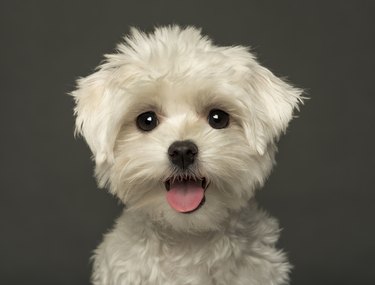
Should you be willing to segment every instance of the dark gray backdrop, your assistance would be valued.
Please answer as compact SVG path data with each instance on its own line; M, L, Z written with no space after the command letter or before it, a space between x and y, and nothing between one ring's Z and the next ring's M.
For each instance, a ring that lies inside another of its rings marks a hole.
M90 268L89 256L122 208L106 191L96 189L93 177L89 151L84 142L73 138L72 99L65 94L73 89L75 78L89 74L102 58L102 54L111 52L132 24L148 31L155 24L191 24L201 27L221 45L239 44L252 46L262 63L280 76L288 76L289 80L298 86L306 89L310 97L280 143L278 163L265 188L257 193L261 204L279 219L283 229L280 246L286 250L295 267L292 274L292 285L375 284L374 175L375 164L374 145L374 84L375 18L374 1L118 1L0 1L1 80L0 123L1 128L0 155L0 284L88 284Z

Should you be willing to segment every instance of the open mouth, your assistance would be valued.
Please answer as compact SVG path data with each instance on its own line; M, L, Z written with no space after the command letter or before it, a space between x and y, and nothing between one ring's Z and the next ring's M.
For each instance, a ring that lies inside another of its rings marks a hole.
M167 191L166 197L169 204L172 208L178 212L183 213L191 213L199 209L205 202L205 191L208 187L207 178L197 178L190 176L186 177L172 177L165 181L165 187Z

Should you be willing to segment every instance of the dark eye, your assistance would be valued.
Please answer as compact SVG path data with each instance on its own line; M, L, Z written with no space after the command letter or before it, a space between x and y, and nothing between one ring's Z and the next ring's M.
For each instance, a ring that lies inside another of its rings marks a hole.
M153 130L158 124L159 123L156 115L155 112L151 111L149 111L139 115L136 120L136 124L139 129L147 132Z
M210 111L208 118L208 122L211 127L215 129L220 129L225 128L228 126L229 122L229 115L225 112L219 109L214 109Z

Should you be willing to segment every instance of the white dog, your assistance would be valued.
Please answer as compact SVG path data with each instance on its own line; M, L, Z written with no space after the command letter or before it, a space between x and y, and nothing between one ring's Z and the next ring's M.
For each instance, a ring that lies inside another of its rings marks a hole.
M77 90L72 93L76 102L75 112L77 132L83 135L92 151L96 162L95 174L101 187L106 187L126 205L124 212L118 219L113 230L106 234L94 257L93 284L98 285L185 285L266 285L287 284L290 267L284 254L275 247L279 232L277 221L258 208L254 199L254 190L262 186L273 166L277 139L286 128L294 110L301 101L301 91L281 80L259 64L248 49L240 46L217 47L194 27L182 28L174 26L158 28L150 35L134 29L117 48L117 53L108 55L96 72L78 81Z

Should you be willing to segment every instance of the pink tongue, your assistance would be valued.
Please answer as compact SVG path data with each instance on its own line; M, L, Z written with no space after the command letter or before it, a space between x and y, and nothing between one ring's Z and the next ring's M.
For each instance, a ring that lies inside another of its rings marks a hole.
M170 184L170 189L167 193L167 200L170 206L174 209L179 212L189 212L194 210L198 208L204 197L204 190L201 185L201 181L186 180L188 181L176 181Z

